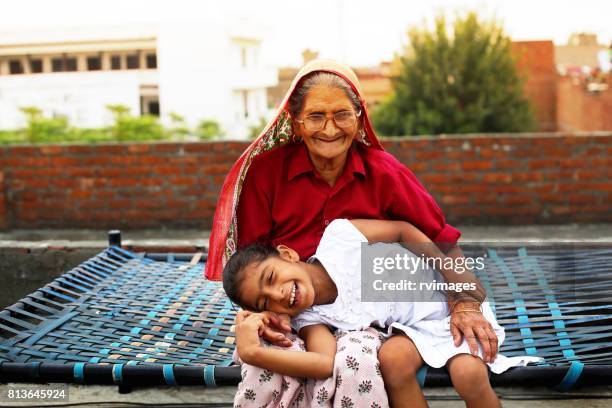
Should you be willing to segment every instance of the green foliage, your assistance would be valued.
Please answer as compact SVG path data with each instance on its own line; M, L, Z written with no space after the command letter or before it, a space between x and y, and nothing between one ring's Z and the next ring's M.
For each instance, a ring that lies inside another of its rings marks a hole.
M224 135L224 133L217 121L208 119L209 120L202 120L198 125L195 131L196 135L202 140L207 140Z
M107 105L107 109L113 114L115 122L111 128L111 132L115 140L123 142L128 141L136 141L159 140L167 138L163 127L159 122L159 118L153 115L133 116L130 113L128 107L121 105Z
M409 31L409 46L399 62L399 74L393 81L394 93L373 112L374 125L381 134L388 135L500 132L516 132L532 130L534 123L533 114L529 103L523 95L521 82L511 52L511 41L498 22L483 22L473 12L455 20L451 35L448 31L446 18L442 15L435 19L435 27L433 31L415 28Z
M68 120L64 117L50 118L46 118L42 115L42 111L38 108L32 106L20 107L20 109L26 117L27 122L27 126L25 130L25 138L28 143L54 143L62 140L68 131Z
M249 136L252 140L253 139L257 138L263 131L267 123L267 121L264 117L260 117L259 120L258 124L249 127Z
M27 125L24 129L10 130L0 130L0 145L8 144L33 143L90 142L88 143L110 142L147 141L169 139L180 140L193 133L187 125L184 117L175 113L168 114L173 125L166 129L161 124L158 117L150 115L138 116L132 116L128 107L123 105L107 105L107 109L112 113L115 122L111 127L92 129L75 128L69 125L68 120L64 117L46 118L41 109L33 106L26 106L20 108L26 118ZM222 136L223 132L218 122L211 120L203 120L196 129L197 136L201 139L207 139Z
M174 112L170 112L169 115L170 121L171 119L172 127L168 131L172 139L179 140L184 138L190 134L191 132L188 126L187 126L185 118L181 115Z

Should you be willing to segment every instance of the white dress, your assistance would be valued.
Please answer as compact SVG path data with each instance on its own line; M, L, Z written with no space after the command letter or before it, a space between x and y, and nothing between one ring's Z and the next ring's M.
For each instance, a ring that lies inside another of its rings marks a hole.
M463 353L470 353L469 347L465 338L460 346L455 347L450 330L450 317L445 295L441 292L430 292L431 301L405 302L361 302L361 244L367 241L366 237L346 219L336 219L326 228L315 254L309 261L316 259L322 264L336 285L339 294L334 303L326 305L316 305L307 309L292 319L292 327L297 330L305 326L322 323L342 331L362 330L370 326L377 326L385 329L387 336L391 335L394 329L402 331L413 341L427 365L437 368L442 367L452 356ZM498 353L495 361L487 364L493 373L501 373L514 366L523 366L541 359L536 357L522 356L509 358ZM504 330L497 322L488 302L482 304L483 315L492 325L498 337L499 345L503 343L505 336ZM441 281L439 273L429 269L422 269L419 273L439 274L437 281ZM479 343L478 355L482 357L482 349ZM414 256L408 250L404 249L409 255Z

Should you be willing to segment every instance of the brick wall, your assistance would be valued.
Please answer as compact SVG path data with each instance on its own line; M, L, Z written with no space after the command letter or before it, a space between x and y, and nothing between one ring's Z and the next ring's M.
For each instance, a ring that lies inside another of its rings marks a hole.
M0 198L0 223L4 213L8 228L154 228L169 227L210 228L218 194L227 171L246 146L245 142L215 142L211 143L155 143L124 145L59 145L0 147L0 168L4 174L5 209ZM598 134L562 135L539 134L529 135L490 135L408 138L383 142L385 147L413 170L440 204L451 222L465 224L507 224L597 222L612 222L612 132Z
M588 92L585 88L585 84L570 77L560 77L558 83L558 96L557 100L558 120L559 131L574 131L578 130L585 131L612 130L612 88L599 92ZM610 74L608 84L612 79Z
M539 131L557 131L557 116L556 83L557 75L555 67L555 49L552 41L517 41L512 43L512 53L516 59L519 72L524 79L524 93L531 100L535 113Z
M7 216L5 194L4 177L4 173L0 171L0 231L7 229Z

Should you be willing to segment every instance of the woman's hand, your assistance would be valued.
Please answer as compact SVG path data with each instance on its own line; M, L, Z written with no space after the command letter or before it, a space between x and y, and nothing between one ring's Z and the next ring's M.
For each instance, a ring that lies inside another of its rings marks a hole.
M498 338L492 326L484 317L480 311L472 310L461 310L451 313L450 326L451 333L453 337L455 346L460 346L464 335L473 356L477 356L478 348L476 338L481 343L483 350L483 359L485 363L491 363L494 361L498 351Z
M236 317L236 346L239 355L244 362L249 363L253 354L260 346L260 337L263 332L268 320L268 317L260 313L255 313L250 311L240 310Z
M291 347L292 342L284 333L291 333L290 316L286 314L279 314L267 311L261 313L267 316L268 322L263 331L262 337L267 341L274 345L284 347Z

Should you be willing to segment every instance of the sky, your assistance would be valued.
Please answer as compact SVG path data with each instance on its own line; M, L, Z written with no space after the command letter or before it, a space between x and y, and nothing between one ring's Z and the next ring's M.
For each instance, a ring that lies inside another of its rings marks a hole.
M600 43L609 45L612 41L612 0L428 0L424 1L404 0L308 0L304 1L284 0L18 0L0 0L0 33L5 30L22 30L48 28L64 28L117 25L135 23L158 23L166 19L176 20L187 19L199 14L213 13L223 18L232 15L242 15L253 21L255 26L261 27L262 55L265 64L273 67L302 65L301 51L307 48L321 52L319 56L339 60L354 66L371 66L392 58L395 52L400 52L407 41L406 31L411 26L430 24L438 13L443 12L450 16L475 9L482 17L499 19L508 34L515 40L552 40L558 45L565 44L571 32L589 32L597 34Z

